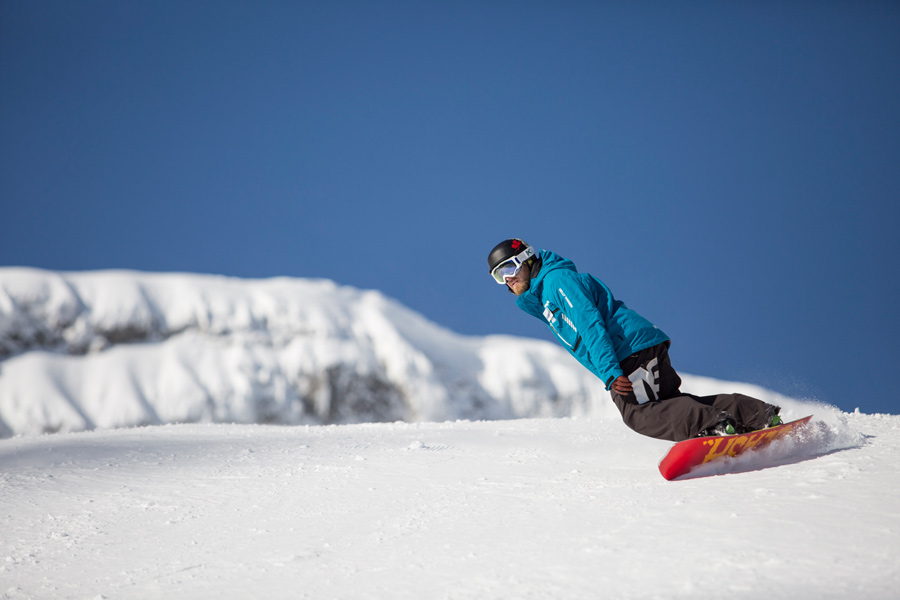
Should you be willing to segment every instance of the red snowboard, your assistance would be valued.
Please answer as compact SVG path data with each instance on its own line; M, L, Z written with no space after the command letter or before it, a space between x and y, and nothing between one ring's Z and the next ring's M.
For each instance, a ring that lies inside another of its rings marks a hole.
M696 438L681 441L672 446L659 463L659 469L665 480L671 480L687 473L697 466L728 456L736 456L746 451L765 447L772 441L788 434L807 423L813 417L811 416L773 427L744 434Z

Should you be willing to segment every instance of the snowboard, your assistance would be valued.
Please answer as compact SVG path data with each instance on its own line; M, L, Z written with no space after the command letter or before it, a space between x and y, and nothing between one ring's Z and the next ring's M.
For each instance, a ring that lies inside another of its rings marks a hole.
M804 418L765 429L743 434L695 438L682 441L674 444L659 463L659 471L667 481L686 474L698 466L730 456L736 456L750 450L763 448L774 440L790 434L810 421L812 415Z

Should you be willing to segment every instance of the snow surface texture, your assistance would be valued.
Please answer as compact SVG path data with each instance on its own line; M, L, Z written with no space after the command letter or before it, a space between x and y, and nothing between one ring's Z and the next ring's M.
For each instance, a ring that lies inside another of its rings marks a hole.
M656 464L671 444L637 435L625 428L602 386L554 344L515 338L465 338L446 331L375 292L362 292L323 281L278 280L248 281L211 277L110 272L62 275L29 269L0 269L0 415L6 435L95 430L0 439L0 599L304 598L389 599L520 598L896 598L900 583L900 416L845 414L832 407L782 397L758 388L687 376L684 387L699 395L738 390L781 404L786 419L817 415L802 436L702 468L679 482L663 481ZM308 424L403 418L413 422L313 426ZM220 421L285 423L293 425L210 424ZM474 422L454 419L505 419L527 416L542 418ZM123 429L116 426L195 422Z
M279 279L255 280L184 274L156 274L118 271L61 273L25 268L0 268L0 375L0 436L172 423L318 424L569 416L618 416L603 385L560 347L549 342L507 336L465 337L443 328L376 291L362 291L325 280ZM702 395L736 390L779 404L782 397L757 387L733 384L725 391L720 382L686 376L684 390Z
M470 422L365 424L336 426L174 425L13 438L0 441L0 598L109 599L327 598L354 599L661 598L894 599L900 586L900 462L900 416L842 414L826 407L796 403L787 408L792 415L816 412L814 426L799 440L779 440L766 449L707 467L706 474L730 474L666 482L655 466L670 444L636 435L615 419L569 418Z

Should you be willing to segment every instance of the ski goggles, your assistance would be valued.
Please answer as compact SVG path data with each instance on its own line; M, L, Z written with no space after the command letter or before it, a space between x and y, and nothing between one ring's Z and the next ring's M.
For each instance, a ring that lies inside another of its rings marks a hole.
M513 257L499 264L491 270L491 275L498 284L505 284L508 277L514 277L520 270L524 262L535 255L532 247L526 247L524 251Z

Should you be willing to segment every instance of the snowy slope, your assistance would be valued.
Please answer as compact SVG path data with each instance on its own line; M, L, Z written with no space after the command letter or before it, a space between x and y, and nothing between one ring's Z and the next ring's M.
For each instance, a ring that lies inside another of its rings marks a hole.
M359 599L652 598L893 599L900 588L900 466L900 416L841 414L825 407L795 404L792 413L817 412L816 424L800 442L780 441L758 454L740 457L710 471L727 475L665 482L655 468L668 443L635 435L614 419L569 418L471 422L367 424L336 426L178 425L11 438L0 443L0 598L113 599L324 598Z
M318 281L283 279L252 281L190 275L108 272L59 274L31 269L0 269L0 435L26 434L0 440L0 598L192 598L698 598L895 598L900 587L900 466L900 416L849 414L745 385L685 376L685 389L700 395L736 390L779 403L788 419L816 413L805 436L705 468L689 479L666 483L655 466L670 444L636 435L625 428L601 385L554 344L509 337L469 338L445 330L382 295Z
M376 291L363 291L322 280L287 279L245 280L213 276L112 271L61 273L25 268L0 268L0 436L167 423L252 423L315 424L563 416L613 416L617 414L602 384L555 343L506 336L466 337L448 331ZM726 392L720 382L686 376L684 390L700 394ZM762 389L728 384L728 390L745 392L781 404L781 397Z

